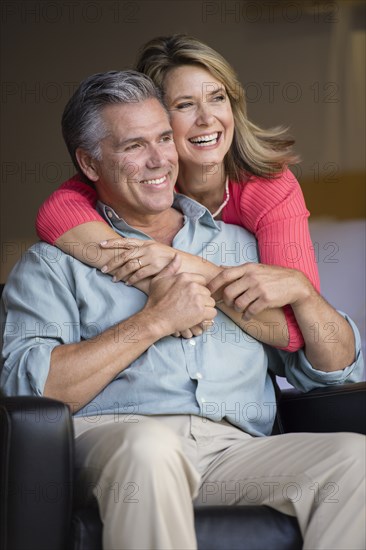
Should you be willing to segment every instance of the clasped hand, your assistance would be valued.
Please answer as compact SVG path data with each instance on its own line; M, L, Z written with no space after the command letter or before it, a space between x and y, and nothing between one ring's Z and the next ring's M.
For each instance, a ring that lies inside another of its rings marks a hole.
M112 239L101 243L102 248L115 250L115 255L101 271L111 274L114 282L122 281L128 285L132 285L144 292L145 294L150 295L150 287L154 277L162 272L172 261L177 254L176 250L168 246L153 240L128 239L123 238L119 239ZM177 337L189 338L200 335L205 329L213 324L212 318L208 317L203 319L198 323L180 330L174 330L173 335ZM182 271L182 266L175 263L176 274ZM193 282L192 274L191 272L189 279ZM200 282L206 283L202 276ZM170 268L170 274L173 275L172 268ZM186 308L189 306L186 301Z
M207 287L218 305L222 302L227 306L242 314L242 318L247 321L257 316L264 311L273 308L280 308L288 304L295 304L307 297L311 284L303 274L295 269L252 263L248 263L235 267L222 267L221 271L207 283ZM133 285L149 295L151 280L165 268L179 252L168 246L153 240L127 239L122 238L109 240L102 244L103 248L116 249L115 258L108 263L102 271L113 275L113 281L123 281L127 284ZM180 331L175 331L175 335L187 338L198 335L209 325L200 323ZM196 257L192 257L191 275L199 270L199 264ZM177 272L183 272L180 265ZM183 269L186 271L187 263Z

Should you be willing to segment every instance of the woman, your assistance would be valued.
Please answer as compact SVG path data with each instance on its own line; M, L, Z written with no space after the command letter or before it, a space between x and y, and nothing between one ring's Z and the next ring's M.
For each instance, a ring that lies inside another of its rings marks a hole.
M307 276L315 288L319 290L319 280L307 223L308 215L299 184L286 166L298 160L290 151L293 141L285 137L283 129L263 130L247 120L244 92L231 67L217 52L196 39L183 35L152 39L141 50L136 69L150 76L163 91L166 104L170 113L175 142L179 157L179 172L177 190L200 202L209 209L214 219L243 226L257 236L261 263L298 269ZM126 245L101 218L95 209L96 194L93 188L78 177L74 177L59 188L40 209L37 220L37 229L39 236L84 261L114 275L114 280L122 280L132 284L159 271L169 258L169 254L158 245L149 241L129 240L128 246L135 245L133 256L128 251L115 259L115 249L123 249ZM287 350L295 351L303 345L302 336L290 307L286 305L284 309L289 335ZM236 305L239 310L246 289L239 271L232 271L233 275L229 282L236 286ZM101 242L103 253L85 255L91 242ZM70 249L69 242L78 243L83 247ZM257 299L262 289L258 284ZM257 275L253 274L254 287Z

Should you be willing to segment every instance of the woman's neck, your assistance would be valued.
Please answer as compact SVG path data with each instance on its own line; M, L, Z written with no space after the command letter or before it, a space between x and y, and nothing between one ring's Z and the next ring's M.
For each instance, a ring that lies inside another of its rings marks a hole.
M178 177L177 188L179 192L184 194L202 204L212 213L216 212L222 204L225 197L225 185L226 177L223 163L220 167L216 166L201 166L194 169L185 170L184 167L180 168Z

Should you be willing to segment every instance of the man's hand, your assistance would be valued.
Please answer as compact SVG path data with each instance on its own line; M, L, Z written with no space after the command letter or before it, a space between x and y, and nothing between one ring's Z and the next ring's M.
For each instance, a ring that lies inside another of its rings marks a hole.
M221 273L212 279L208 285L213 297L218 301L222 300L228 307L232 307L238 312L243 312L243 320L248 320L266 310L283 307L288 304L299 304L306 299L314 289L308 280L300 271L286 268L253 263L248 263L238 267L224 268Z
M191 327L204 323L210 323L216 315L215 302L206 286L206 279L201 275L189 273L178 273L181 263L180 257L176 255L167 267L151 280L148 300L144 309L154 313L154 318L161 330L163 336L176 333L182 333Z

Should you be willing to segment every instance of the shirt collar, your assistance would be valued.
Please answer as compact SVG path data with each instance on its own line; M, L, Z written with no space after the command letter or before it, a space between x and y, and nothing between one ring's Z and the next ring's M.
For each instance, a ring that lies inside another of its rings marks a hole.
M193 222L197 222L199 220L204 225L220 230L219 226L212 216L208 209L196 201L184 195L175 193L172 207L182 212L185 217ZM123 218L119 217L113 208L99 201L97 203L97 209L110 225L115 228L127 237L133 237L138 235L145 239L150 239L149 236L129 225Z

